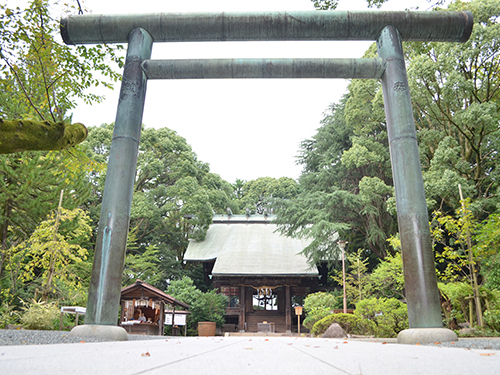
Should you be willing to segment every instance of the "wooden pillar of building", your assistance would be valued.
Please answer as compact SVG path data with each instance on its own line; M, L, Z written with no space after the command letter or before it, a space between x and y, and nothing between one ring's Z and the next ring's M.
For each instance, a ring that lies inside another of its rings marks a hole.
M244 286L240 286L240 306L239 327L239 331L241 332L245 330L246 312L246 287Z
M160 303L160 315L158 320L158 324L159 328L158 329L158 335L162 336L164 333L165 314L165 304L162 300Z
M119 325L124 321L125 314L125 310L126 302L123 300L121 300L121 307Z
M291 289L289 285L288 284L285 288L285 315L286 331L287 333L291 333L292 324L291 307Z

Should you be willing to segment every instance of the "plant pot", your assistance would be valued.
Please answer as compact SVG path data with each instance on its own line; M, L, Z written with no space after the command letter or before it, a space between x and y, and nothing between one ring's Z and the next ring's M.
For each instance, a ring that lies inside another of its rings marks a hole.
M216 328L216 323L214 322L198 322L198 336L215 336Z

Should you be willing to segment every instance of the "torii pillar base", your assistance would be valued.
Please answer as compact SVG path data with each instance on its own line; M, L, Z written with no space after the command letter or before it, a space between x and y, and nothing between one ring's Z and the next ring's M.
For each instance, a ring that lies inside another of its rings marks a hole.
M449 329L445 328L414 328L401 331L398 335L397 340L398 344L424 344L435 343L459 341L455 332Z
M103 341L128 341L128 335L125 329L121 327L108 325L96 325L87 324L74 327L69 334L70 337L81 337L83 338L88 337L97 338Z

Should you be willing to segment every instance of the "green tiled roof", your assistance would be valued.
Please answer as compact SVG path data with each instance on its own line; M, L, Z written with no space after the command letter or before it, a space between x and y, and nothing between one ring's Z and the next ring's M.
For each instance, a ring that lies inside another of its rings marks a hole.
M299 254L311 241L288 238L276 232L277 226L264 220L257 220L258 216L252 216L246 223L244 215L237 218L233 216L230 220L214 217L214 222L209 229L205 240L200 242L190 241L189 245L184 258L187 261L199 261L216 260L212 273L214 276L233 275L258 276L314 276L318 275L316 267L311 267L304 256Z

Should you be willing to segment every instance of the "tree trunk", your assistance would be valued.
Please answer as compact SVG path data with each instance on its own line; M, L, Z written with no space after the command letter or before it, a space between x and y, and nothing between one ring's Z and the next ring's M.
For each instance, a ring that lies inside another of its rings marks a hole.
M43 287L42 294L42 301L48 301L48 297L49 295L53 277L55 271L56 251L54 248L52 252L49 264L49 268L48 272L46 285ZM57 242L57 236L60 219L62 203L63 195L64 190L61 190L56 218L54 234L53 238L53 242Z

